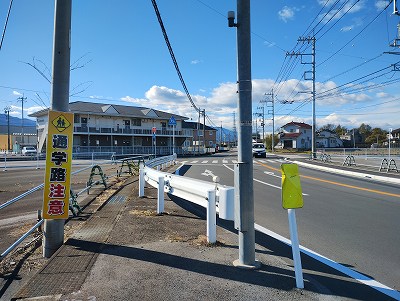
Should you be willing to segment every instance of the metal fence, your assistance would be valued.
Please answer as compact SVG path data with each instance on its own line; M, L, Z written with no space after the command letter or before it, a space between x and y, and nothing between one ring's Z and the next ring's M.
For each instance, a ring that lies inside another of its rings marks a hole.
M42 225L43 219L39 218L37 222L28 232L23 235L15 242L8 248L0 254L0 261L6 256L12 251L23 241L32 233ZM15 203L24 199L28 196L37 191L43 189L44 185L45 184L41 184L12 199L7 201L0 205L0 210L1 210ZM86 185L86 187L77 193L71 193L70 202L80 195L87 191L92 187L96 185L100 184L100 181L96 181L89 185ZM71 173L71 175L75 175L91 168L99 165L94 165L92 160L92 164ZM108 161L103 161L102 164L108 164L113 163L116 161L108 159ZM100 162L95 162L98 163Z

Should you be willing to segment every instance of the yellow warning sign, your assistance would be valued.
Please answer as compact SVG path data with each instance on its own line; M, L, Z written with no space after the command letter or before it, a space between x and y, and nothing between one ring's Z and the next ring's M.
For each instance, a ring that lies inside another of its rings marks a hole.
M294 209L303 207L303 202L302 191L298 169L298 164L290 164L284 163L286 164L281 164L282 178L282 204L283 208L288 209Z
M73 113L50 111L48 117L49 122L47 139L46 158L46 166L43 205L43 219L64 219L68 218L69 201L70 193L71 167L72 157L73 135Z
M62 132L71 126L71 122L63 115L65 113L58 115L53 119L51 123L52 123L54 127L57 131Z

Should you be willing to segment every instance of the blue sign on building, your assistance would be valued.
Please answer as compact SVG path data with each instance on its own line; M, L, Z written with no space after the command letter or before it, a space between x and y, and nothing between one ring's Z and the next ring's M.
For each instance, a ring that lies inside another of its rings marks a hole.
M169 120L168 124L171 126L176 126L177 124L177 123L174 117L172 115L171 118Z

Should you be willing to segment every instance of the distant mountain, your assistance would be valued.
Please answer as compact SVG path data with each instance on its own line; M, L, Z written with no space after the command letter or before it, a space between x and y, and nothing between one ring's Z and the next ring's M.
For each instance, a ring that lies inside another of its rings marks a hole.
M21 126L22 122L22 119L17 117L10 116L10 126ZM33 120L24 118L24 127L28 127L30 126L34 127L36 126L36 122ZM0 114L0 126L6 126L7 124L7 115L5 114Z
M238 139L237 138L232 130L226 129L227 128L222 128L222 141L225 142L233 142ZM219 143L221 138L221 127L215 127L217 128L213 128L217 131L216 135L216 139L217 143Z

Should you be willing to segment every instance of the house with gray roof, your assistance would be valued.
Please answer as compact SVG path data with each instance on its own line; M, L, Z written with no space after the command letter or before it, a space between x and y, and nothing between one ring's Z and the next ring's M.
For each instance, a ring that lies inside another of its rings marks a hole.
M178 148L183 145L185 140L192 137L187 137L181 123L189 118L157 110L151 108L77 101L69 104L69 109L74 115L74 123L73 140L74 152L90 152L94 151L99 152L113 152L129 154L138 153L154 153L154 149L159 154L167 154L171 153L173 144L173 136L175 136L175 145ZM43 146L46 138L48 119L48 108L34 113L28 116L37 118L39 141L39 151ZM174 120L177 125L170 125L170 120Z
M286 124L281 128L279 135L279 141L275 148L282 148L303 149L311 149L312 133L312 129L311 125L301 122L291 122Z

